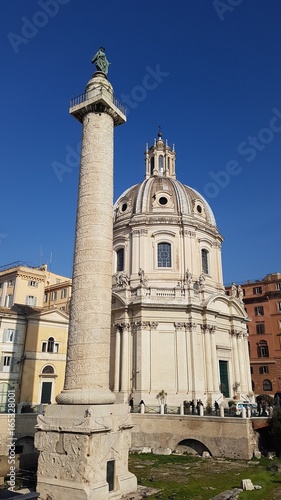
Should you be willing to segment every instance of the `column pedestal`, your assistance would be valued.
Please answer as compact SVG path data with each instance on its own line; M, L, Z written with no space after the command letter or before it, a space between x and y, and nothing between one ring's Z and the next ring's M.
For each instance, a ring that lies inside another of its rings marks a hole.
M128 406L121 404L108 405L49 405L44 416L38 416L37 432L35 436L35 445L40 452L38 465L37 488L42 500L54 499L65 500L107 500L111 498L118 498L137 489L136 477L128 471L128 453L131 443L131 430L132 426Z

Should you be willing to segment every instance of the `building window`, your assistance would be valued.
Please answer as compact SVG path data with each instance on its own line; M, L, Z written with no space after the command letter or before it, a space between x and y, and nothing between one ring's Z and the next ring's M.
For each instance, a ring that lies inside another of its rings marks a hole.
M259 369L259 373L262 374L269 373L269 371L268 366L261 366Z
M152 176L154 169L154 157L151 157L150 164L150 172Z
M254 381L250 382L252 383L252 391L255 392L255 385Z
M164 169L164 159L163 155L160 155L159 158L159 173L163 173Z
M281 290L281 282L277 282L276 285L276 290Z
M48 299L48 295L46 292L44 295L44 303L46 303Z
M248 349L249 357L251 357L251 345L249 341L248 342Z
M263 391L272 391L272 384L270 380L266 379L263 382Z
M7 286L9 287L14 285L14 280L10 280L9 282L8 280Z
M120 248L116 253L117 260L117 264L116 268L117 272L123 271L124 269L124 248Z
M57 298L57 291L53 291L51 294L51 300L56 300Z
M159 243L157 248L158 252L158 267L171 267L171 244L167 243Z
M54 373L54 368L50 365L46 365L42 370L42 374L54 374L55 372Z
M209 274L208 256L209 252L205 249L202 249L201 251L202 269L203 273Z
M3 343L4 342L11 342L15 341L15 329L4 329Z
M265 334L265 324L263 323L257 323L256 326L256 333L259 334Z
M55 342L55 340L53 337L49 337L48 341L46 341L42 342L42 352L54 353L58 353L59 351L59 342Z
M253 367L251 365L250 369L250 373L253 374Z
M259 306L255 307L255 315L258 316L263 316L264 314L264 310L263 306Z
M268 345L266 341L260 341L258 344L258 357L263 358L268 358L269 356L269 354Z
M8 355L4 355L3 358L3 372L10 372L11 370L12 361L12 357Z
M5 307L10 308L12 307L13 303L13 294L8 294L10 295L6 295L5 300Z
M26 297L26 305L32 306L36 306L36 304L37 298L35 296L29 295L27 296Z
M34 281L35 280L30 280L28 283L29 286L34 287L38 287L38 282Z
M67 288L65 288L61 290L61 299L65 299L67 296Z
M277 310L280 314L281 310L281 302L278 302L277 305Z
M258 287L254 287L253 290L253 294L261 294L262 292L262 287L260 286L256 286Z

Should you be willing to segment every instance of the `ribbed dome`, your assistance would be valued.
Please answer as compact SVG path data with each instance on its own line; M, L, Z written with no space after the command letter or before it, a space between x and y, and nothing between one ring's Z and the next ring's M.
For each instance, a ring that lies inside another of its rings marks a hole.
M114 206L115 222L137 215L148 215L157 213L157 215L172 215L193 217L197 220L203 220L212 226L216 226L215 217L209 205L202 195L195 190L170 177L152 176L140 183L129 188L119 197Z

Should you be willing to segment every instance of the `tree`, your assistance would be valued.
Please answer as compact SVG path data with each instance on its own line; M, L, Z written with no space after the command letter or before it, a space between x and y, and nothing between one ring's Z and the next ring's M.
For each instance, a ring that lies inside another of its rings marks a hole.
M281 408L275 408L273 414L272 418L268 419L269 427L269 434L273 439L274 444L276 453L278 456L281 452Z
M161 390L157 395L156 397L158 400L160 405L161 404L165 404L166 402L167 394L168 393L163 390L165 389Z

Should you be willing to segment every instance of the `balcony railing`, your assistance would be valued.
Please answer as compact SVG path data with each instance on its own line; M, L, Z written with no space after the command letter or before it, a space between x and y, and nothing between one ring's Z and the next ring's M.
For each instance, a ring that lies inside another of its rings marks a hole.
M93 90L94 91L99 91L101 95L103 94L107 95L111 95L112 99L112 102L116 108L117 107L126 117L126 108L115 96L115 95L106 90L102 87L97 87L92 89L91 90L91 91L81 94L70 100L70 108L71 108L80 104L84 102L89 99L92 95Z

